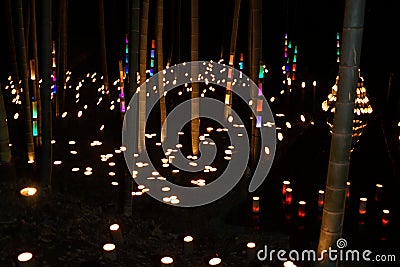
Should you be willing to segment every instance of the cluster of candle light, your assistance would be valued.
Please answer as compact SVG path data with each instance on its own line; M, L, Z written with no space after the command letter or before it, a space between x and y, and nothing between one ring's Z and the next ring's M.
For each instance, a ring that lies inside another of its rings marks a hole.
M373 111L366 93L366 89L364 85L364 80L360 73L359 69L359 74L357 86L356 91L355 103L354 112L355 117L353 120L353 143L358 142L359 138L362 134L364 129L367 125L365 121L366 116L371 114ZM335 113L335 106L337 99L337 93L339 81L339 76L338 76L330 94L328 95L328 99L322 103L322 110L326 112ZM333 122L327 120L327 124L328 124L332 133L333 126Z

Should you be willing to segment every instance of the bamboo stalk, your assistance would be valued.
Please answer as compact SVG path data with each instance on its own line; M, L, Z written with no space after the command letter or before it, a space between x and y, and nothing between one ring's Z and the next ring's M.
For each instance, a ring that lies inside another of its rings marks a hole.
M101 57L102 70L104 77L103 76L104 85L106 92L109 90L108 73L107 60L106 43L105 28L104 7L104 0L100 0L99 3L99 19L100 37Z
M17 93L19 94L19 74L17 61L17 57L15 45L14 30L13 24L12 9L11 0L7 0L6 2L6 6L7 12L6 11L7 21L7 26L9 42L10 55L12 70L12 79L16 88Z
M346 183L349 170L352 139L352 132L354 112L354 104L361 50L364 22L365 0L346 0L345 4L342 45L342 51L339 68L339 77L338 96L334 118L333 129L327 178L325 204L323 211L322 221L318 249L318 256L324 250L328 250L329 247L335 248L337 239L341 237L343 225L346 195ZM318 262L316 266L337 266L337 261L330 261L327 257L322 261Z
M0 162L4 162L8 163L11 159L11 150L9 144L10 143L9 136L7 121L6 112L2 91L1 84L0 85Z
M51 186L52 170L52 155L51 138L52 134L51 113L51 59L52 61L51 54L52 50L51 45L52 44L51 37L51 0L42 0L42 16L41 23L42 33L41 44L42 78L42 82L40 90L41 95L42 115L42 146L40 164L40 175L42 182L45 186Z
M258 75L260 66L261 44L261 38L262 34L261 29L261 0L251 0L251 7L252 33L251 42L252 46L251 49L251 70L250 74L251 78L254 82L258 82ZM252 91L251 97L253 100L253 104L252 108L253 112L252 116L251 139L251 161L254 165L257 159L259 154L257 133L258 133L256 126L256 118L254 115L256 103L254 92Z
M137 86L137 77L139 58L139 53L138 49L139 43L139 30L140 8L140 4L139 0L132 0L131 6L130 31L129 52L130 56L129 67L129 87L130 85L129 93L127 97L129 102L131 98L135 94ZM123 211L124 215L129 217L132 216L132 194L134 183L131 173L126 173L125 176L123 194ZM133 140L133 153L137 153L137 140ZM136 109L135 116L138 116L137 107L130 107ZM137 123L135 120L130 123ZM137 126L135 124L135 129Z
M145 140L146 118L146 88L145 84L146 80L147 55L147 44L148 24L149 4L149 0L144 0L142 3L141 25L140 40L140 64L139 68L140 72L140 84L143 85L139 93L139 112L138 147L138 153L140 153L144 150L145 146Z
M64 110L65 86L66 60L67 62L67 0L61 0L60 2L59 17L59 48L57 70L58 70L57 79L57 96L59 100L59 108L61 112Z
M234 68L235 57L236 51L236 47L237 35L239 19L240 9L241 0L235 0L234 14L233 19L232 30L230 47L230 51L229 66L233 68ZM226 101L225 112L225 116L227 119L230 114L230 111L232 107L232 90L227 88L226 90L225 103ZM228 77L230 83L233 80Z
M163 0L157 0L157 6L156 15L157 23L156 38L157 60L157 71L159 72L164 69L163 60L164 62L163 47ZM166 100L164 94L163 75L159 75L158 86L160 98L160 102L161 134L161 142L165 141L167 131L166 118ZM166 127L162 128L163 124Z
M193 81L192 86L192 91L191 96L192 100L191 111L191 129L192 147L192 151L193 155L198 155L199 151L199 129L200 125L199 112L199 99L198 101L199 93L199 84ZM198 42L199 44L198 35L199 29L198 6L198 0L191 0L191 57L191 61L198 61ZM195 77L197 78L197 70L194 66L191 70L192 74L192 78Z
M22 84L24 99L24 108L22 114L25 124L25 138L27 149L27 157L29 162L35 162L35 154L33 137L32 132L31 107L31 103L29 90L28 73L27 57L26 50L26 42L25 37L23 17L22 0L16 0L16 6L18 37L18 43L19 47L18 52L20 67L20 71L22 74Z
M33 54L34 64L35 78L33 81L33 91L35 98L37 102L38 128L38 138L37 136L38 145L40 146L42 142L41 139L42 132L41 127L41 116L42 112L39 85L38 81L40 80L38 65L38 57L37 38L37 34L36 13L36 0L31 0L32 23L32 34Z

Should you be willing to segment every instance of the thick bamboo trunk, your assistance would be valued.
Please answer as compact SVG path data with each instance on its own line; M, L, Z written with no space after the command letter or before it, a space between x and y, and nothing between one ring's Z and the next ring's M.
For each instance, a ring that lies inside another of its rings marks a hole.
M9 142L9 137L7 121L6 112L4 102L1 85L0 86L0 162L9 162L11 159L11 151L9 146L10 140Z
M100 38L101 57L102 71L104 76L103 78L105 90L108 91L109 87L108 76L107 59L106 46L105 25L104 10L104 0L100 0L99 3L99 18Z
M258 75L260 66L261 44L261 38L262 34L261 29L261 0L251 0L251 22L252 28L251 47L251 70L250 72L251 78L257 85L258 79ZM256 103L256 95L252 95L253 103L252 109L253 111L252 120L251 135L251 162L255 163L258 157L259 153L258 145L259 141L258 131L256 127L256 117L254 116Z
M325 204L323 212L318 251L319 255L324 250L328 250L329 247L335 248L337 240L342 234L346 195L346 183L348 176L350 161L350 153L352 141L352 131L354 111L354 103L356 87L357 83L364 23L365 0L346 0L345 5L343 29L342 50L339 68L339 75L338 98L336 104L334 119L327 178ZM337 261L330 261L326 256L324 261L318 262L316 266L337 266Z
M18 95L19 93L19 74L17 60L15 45L14 30L13 24L12 9L11 0L7 0L6 2L6 6L7 12L6 11L7 19L7 26L9 42L10 55L12 70L12 76L13 84L14 82Z
M199 83L192 83L192 91L191 96L192 100L191 111L191 129L192 147L192 151L193 155L199 155L199 130L200 126L199 111L199 103L198 99L199 95ZM199 31L198 5L198 0L191 0L191 61L198 61L198 47L199 39L198 35ZM191 77L197 77L197 69L192 67L191 71L192 73Z
M164 62L163 49L163 0L157 0L157 6L156 15L157 23L156 38L157 60L157 71L159 72L164 69L163 60ZM166 118L167 111L166 110L166 100L164 94L164 89L162 75L159 75L158 85L160 97L160 109L161 127L164 125L164 128L161 128L161 143L165 141L167 131Z
M41 27L42 31L41 40L41 58L42 82L40 90L42 109L42 146L40 164L40 175L43 185L47 186L51 186L52 168L52 158L51 137L52 133L51 114L51 70L52 62L51 54L52 50L51 45L52 44L51 37L51 0L44 0L41 2L42 10Z
M138 153L141 153L145 148L145 140L146 118L146 88L145 84L146 78L147 56L147 44L148 22L149 4L149 0L144 0L142 3L141 26L140 37L140 68L139 66L140 74L140 84L143 85L139 93L139 116L138 139Z
M18 36L18 48L19 66L19 71L22 75L22 84L24 100L23 112L22 113L25 124L25 139L27 147L27 158L30 163L34 163L35 159L34 142L32 132L31 107L31 102L29 90L27 56L25 43L26 45L23 17L22 0L16 0L16 8Z

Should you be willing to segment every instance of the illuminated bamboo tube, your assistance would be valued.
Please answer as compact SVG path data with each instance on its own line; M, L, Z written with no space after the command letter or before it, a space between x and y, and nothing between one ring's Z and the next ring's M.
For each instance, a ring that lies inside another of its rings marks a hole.
M305 201L299 201L298 217L300 218L304 218L306 213L305 211L305 207L306 203Z
M221 258L217 257L213 257L213 258L209 260L209 266L216 266L222 263L222 262Z
M193 237L191 236L185 236L183 240L184 242L183 241L183 246L184 254L191 254L193 251Z
M375 200L376 201L380 201L382 197L383 189L383 185L381 184L376 184Z
M23 200L28 207L32 207L33 206L36 199L37 188L33 187L26 187L20 190L20 194L23 198L25 200Z
M383 211L382 220L382 224L383 226L387 226L389 223L389 217L390 211L386 209L384 210Z
M367 198L360 198L359 214L363 215L366 214L367 210L366 212Z
M291 261L285 261L283 265L283 267L297 267L297 265L296 265Z
M260 206L259 202L260 198L256 196L254 198L253 196L252 208L252 212L255 213L259 213L260 207Z
M172 267L174 266L173 262L173 258L169 257L165 257L161 258L161 267Z
M115 244L110 243L106 243L108 244L103 245L103 257L108 260L112 261L116 260L117 256L115 248L116 250L116 248Z
M292 203L292 189L290 188L288 188L286 189L285 202L288 206L289 205Z
M21 267L34 267L36 266L35 261L33 257L33 254L29 252L26 252L19 254L17 258L18 262L18 266Z
M247 256L249 260L254 260L256 257L256 244L253 242L249 242L249 244L248 242L246 246L247 248Z
M286 194L286 190L290 185L290 181L283 181L282 192L283 196L284 195Z
M110 228L111 236L115 243L120 245L124 244L124 241L120 227L118 224L113 224L108 228Z
M321 208L319 209L323 208L324 204L324 193L326 193L322 190L319 190L318 201L318 208Z
M351 183L350 182L346 182L346 200L348 200L350 196L350 189Z

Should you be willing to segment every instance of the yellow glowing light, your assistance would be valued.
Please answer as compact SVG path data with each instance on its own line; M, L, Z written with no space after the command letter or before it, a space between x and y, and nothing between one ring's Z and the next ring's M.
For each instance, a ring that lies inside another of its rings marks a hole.
M18 261L21 262L25 262L29 261L33 258L33 254L29 252L25 252L18 255Z
M21 195L26 197L35 195L37 191L37 189L33 187L25 187L27 188L22 188L24 189L20 190L20 193Z
M118 224L113 224L110 226L110 230L112 231L116 231L120 228Z
M172 264L173 262L173 258L169 257L164 257L161 259L161 263L164 264Z
M115 244L110 243L106 243L108 244L103 245L103 250L106 251L112 251L116 248Z
M386 209L384 210L383 211L384 214L389 214L390 212L390 211Z
M256 247L256 244L254 242L251 242L247 243L247 248L248 248L252 249Z
M184 242L188 242L186 243L191 242L193 241L193 237L191 236L185 236L184 238Z
M220 258L216 257L214 258L213 258L209 260L209 264L210 266L214 266L219 265L222 261Z

